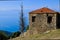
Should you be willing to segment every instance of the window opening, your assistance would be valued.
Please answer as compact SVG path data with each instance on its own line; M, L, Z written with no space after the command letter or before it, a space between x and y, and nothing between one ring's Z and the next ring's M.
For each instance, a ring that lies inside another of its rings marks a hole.
M36 16L32 16L32 22L36 22L35 21Z
M52 21L52 16L48 16L47 21L49 23L53 22Z

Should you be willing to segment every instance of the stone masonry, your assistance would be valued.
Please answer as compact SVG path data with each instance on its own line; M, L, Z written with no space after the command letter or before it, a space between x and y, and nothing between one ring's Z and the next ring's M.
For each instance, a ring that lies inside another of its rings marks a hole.
M30 34L33 34L42 33L48 30L56 29L56 15L58 14L54 11L48 8L43 8L36 10L29 13L29 28L30 26L29 31L30 29ZM50 19L51 22L50 23L48 22ZM32 18L34 21L35 22L32 22ZM34 19L31 17L36 17ZM48 18L49 16L50 18L51 19Z

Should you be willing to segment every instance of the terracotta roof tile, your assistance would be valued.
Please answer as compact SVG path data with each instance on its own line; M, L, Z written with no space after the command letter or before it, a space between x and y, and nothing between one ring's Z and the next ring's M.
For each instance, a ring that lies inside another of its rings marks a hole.
M55 11L45 7L43 7L43 8L35 10L29 13L54 13Z

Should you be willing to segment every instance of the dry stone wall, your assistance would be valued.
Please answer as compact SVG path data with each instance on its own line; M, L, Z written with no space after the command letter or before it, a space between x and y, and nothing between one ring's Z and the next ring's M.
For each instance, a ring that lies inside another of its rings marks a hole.
M48 30L55 29L56 29L56 14L55 13L51 14L53 13L48 14L48 15L47 17L47 13L42 13L38 14L29 14L29 22L30 24L29 25L30 29L29 27L30 33L31 34L33 34L42 33ZM52 16L52 20L50 24L47 22L48 16ZM36 16L35 21L36 22L32 22L32 16Z

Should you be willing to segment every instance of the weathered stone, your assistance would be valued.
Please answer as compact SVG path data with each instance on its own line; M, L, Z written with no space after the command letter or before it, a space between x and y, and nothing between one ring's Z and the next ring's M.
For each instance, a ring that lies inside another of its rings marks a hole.
M53 30L53 29L56 29L56 15L58 14L55 12L48 9L47 9L47 12L44 11L46 8L44 8L44 10L43 9L43 8L40 10L40 13L39 10L38 11L34 11L29 13L29 26L30 27L29 30L30 30L30 34L37 34L37 33L42 33L48 30ZM48 17L50 16L51 17L51 23L48 23L48 21L49 20ZM35 16L35 19L34 18L35 22L32 22L32 16ZM41 10L43 10L41 13ZM44 11L44 12L43 11ZM48 11L49 11L49 12ZM38 12L39 12L39 13Z

